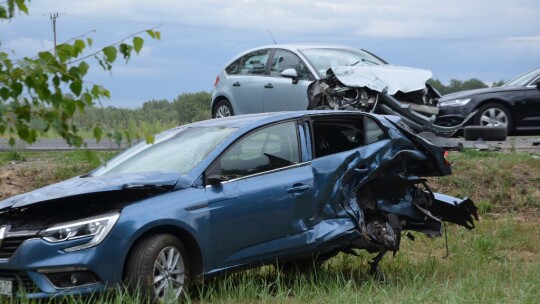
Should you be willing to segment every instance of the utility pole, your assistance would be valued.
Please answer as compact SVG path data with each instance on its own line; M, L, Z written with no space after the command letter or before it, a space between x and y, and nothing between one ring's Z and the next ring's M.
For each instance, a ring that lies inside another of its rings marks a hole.
M54 38L54 52L55 58L57 57L56 46L57 48L57 43L56 26L56 20L58 19L59 15L58 13L54 13L50 14L50 19L51 21Z

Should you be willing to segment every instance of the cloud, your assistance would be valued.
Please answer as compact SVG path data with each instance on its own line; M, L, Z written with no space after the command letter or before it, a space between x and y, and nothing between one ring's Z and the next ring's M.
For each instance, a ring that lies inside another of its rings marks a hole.
M32 57L36 56L39 52L43 51L47 51L53 49L54 45L52 41L44 39L38 39L27 37L21 37L9 41L5 44L1 46L3 50L8 50L15 53L16 58L28 57Z

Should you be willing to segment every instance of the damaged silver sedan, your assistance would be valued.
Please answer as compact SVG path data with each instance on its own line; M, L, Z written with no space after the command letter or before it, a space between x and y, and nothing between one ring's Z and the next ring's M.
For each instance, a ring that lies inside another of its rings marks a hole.
M426 82L432 75L431 71L392 65L379 57L365 50L333 45L301 44L281 44L255 48L239 54L229 62L216 78L212 91L211 117L222 117L264 112L324 109L358 111L399 116L406 123L417 132L432 132L439 136L449 137L459 130L475 113L465 118L462 123L452 126L439 125L435 123L439 109L437 105L440 94Z
M268 264L296 265L310 261L321 262L339 253L363 249L377 254L372 263L373 272L386 252L399 251L401 234L405 231L417 231L435 237L441 235L443 221L450 222L472 229L478 213L471 199L460 199L433 192L424 177L452 174L445 151L414 135L398 117L346 111L302 111L247 115L198 122L167 131L157 136L154 144L141 143L88 174L4 200L0 204L0 298L22 296L33 298L96 293L123 283L160 300L183 296L189 280L211 277L221 272Z

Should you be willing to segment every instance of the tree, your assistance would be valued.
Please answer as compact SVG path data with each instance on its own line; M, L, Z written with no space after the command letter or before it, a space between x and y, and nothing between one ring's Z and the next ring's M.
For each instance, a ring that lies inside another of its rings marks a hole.
M94 58L104 70L110 71L120 55L124 60L129 61L133 53L138 54L143 46L144 40L137 35L145 32L153 39L160 40L160 33L154 28L131 35L120 41L90 54L85 53L92 44L92 38L77 39L70 43L64 43L56 46L56 55L49 51L40 52L33 58L26 57L19 60L11 60L7 52L0 52L0 136L7 136L11 145L15 144L17 137L28 143L33 143L37 138L50 130L54 130L70 145L78 147L83 146L83 139L78 133L78 129L73 119L74 115L97 103L106 98L110 98L110 92L105 88L99 85L86 83L84 78L91 66L84 60ZM8 0L0 3L0 22L12 19L18 11L28 14L27 3L31 0ZM99 141L104 134L120 143L123 138L131 139L132 134L113 130L106 132L99 126L94 126L92 135ZM150 142L154 139L149 136L146 140Z

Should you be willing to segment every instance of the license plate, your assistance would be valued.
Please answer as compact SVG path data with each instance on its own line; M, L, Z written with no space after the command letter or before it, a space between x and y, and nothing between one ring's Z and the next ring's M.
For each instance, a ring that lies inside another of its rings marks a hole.
M1 279L0 280L0 298L3 296L12 297L12 295L13 285L11 280Z

